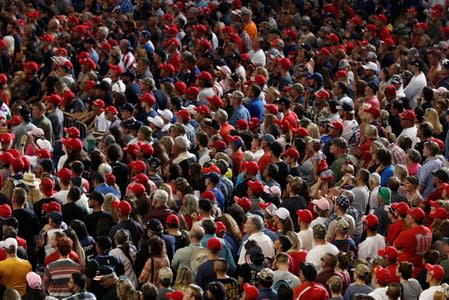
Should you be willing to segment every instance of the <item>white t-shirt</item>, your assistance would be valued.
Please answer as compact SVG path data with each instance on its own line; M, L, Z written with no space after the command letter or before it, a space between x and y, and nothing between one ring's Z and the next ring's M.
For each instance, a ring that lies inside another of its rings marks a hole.
M398 139L402 136L406 136L410 138L412 141L412 148L414 148L416 144L416 143L420 141L419 137L417 137L417 127L415 126L411 126L413 127L403 129L397 139Z
M248 238L248 240L252 240L256 241L258 245L262 250L264 257L271 257L275 255L273 244L272 240L266 235L262 232L252 233ZM243 246L239 256L238 264L245 264L245 260L246 250Z
M252 50L248 52L251 61L257 68L257 66L261 66L264 67L266 63L266 57L264 51L261 49L260 49L256 51Z
M378 234L374 235L376 236L371 237L367 237L363 242L359 244L358 257L361 258L374 258L378 256L378 251L381 249L385 249L386 246L385 239L382 235Z
M330 253L334 255L336 255L340 252L338 248L334 245L330 243L326 242L326 244L322 245L315 245L308 253L306 257L306 262L314 264L317 269L318 272L322 271L321 270L321 259L326 253Z
M405 87L404 92L409 102L410 107L413 109L417 106L417 99L420 97L422 90L427 84L426 78L424 73L420 71L420 74L413 76L410 81L409 84Z
M110 124L111 122L106 119L105 114L103 111L100 115L96 116L95 123L95 127L96 131L101 132L106 132L109 130Z
M419 297L419 300L433 300L433 296L436 291L443 291L443 290L439 284L438 286L434 286L430 287L422 292Z
M305 250L310 251L313 247L314 246L313 239L313 232L312 227L308 226L310 227L306 230L301 230L301 231L297 233L299 240L300 238L301 244L301 248Z
M386 294L388 288L386 287L382 287L384 288L377 288L370 293L368 295L372 297L376 300L388 300L388 296Z

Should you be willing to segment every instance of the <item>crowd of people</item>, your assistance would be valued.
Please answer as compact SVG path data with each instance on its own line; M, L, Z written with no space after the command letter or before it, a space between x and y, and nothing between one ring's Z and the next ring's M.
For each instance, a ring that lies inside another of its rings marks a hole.
M365 1L335 0L178 1L144 0L2 0L0 4L0 220L0 296L4 299L137 300L316 299L449 300L449 38L449 3L441 0Z

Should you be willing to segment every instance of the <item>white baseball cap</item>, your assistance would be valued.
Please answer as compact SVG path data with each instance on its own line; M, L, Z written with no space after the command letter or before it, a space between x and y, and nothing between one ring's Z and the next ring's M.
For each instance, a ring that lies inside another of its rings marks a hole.
M148 117L147 120L154 125L159 128L162 128L164 124L164 123L163 119L159 116L155 116L154 118L152 117Z
M53 151L53 148L51 144L48 140L42 139L38 139L36 142L36 143L41 149L45 149L51 152Z
M169 121L171 121L173 118L173 114L169 109L159 110L158 108L157 112L161 117Z
M378 67L376 63L373 62L369 62L362 66L363 68L363 69L367 70L371 70L376 72L378 69Z
M289 216L290 216L290 215L289 211L285 208L281 207L282 208L278 208L275 212L275 215L281 219L284 220Z

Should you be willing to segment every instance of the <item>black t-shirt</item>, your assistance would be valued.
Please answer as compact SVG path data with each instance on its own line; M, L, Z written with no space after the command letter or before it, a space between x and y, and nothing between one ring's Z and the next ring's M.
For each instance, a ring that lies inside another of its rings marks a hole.
M62 211L63 219L66 224L70 224L71 221L76 219L79 220L84 220L85 218L88 214L88 212L85 207L83 207L77 204L77 203L70 202L62 206Z
M112 227L109 233L109 237L113 240L113 238L116 232L120 229L126 229L130 232L133 244L138 245L140 239L141 239L143 232L143 230L140 224L133 220L129 219L129 220L122 221Z
M105 300L116 300L118 299L117 292L116 284L115 284L107 289L106 290L103 297L100 299ZM96 298L99 299L99 297Z
M29 248L32 248L34 245L34 236L39 233L40 227L39 221L34 211L29 209L15 209L12 214L18 221L19 225L18 226L18 235L25 239Z
M279 174L278 178L274 179L280 184L282 192L283 191L284 191L287 185L287 183L286 179L289 174L290 170L289 165L282 161L276 163L279 169Z
M110 230L115 224L111 214L103 211L98 211L88 215L84 218L84 222L87 228L89 235L93 237L104 236L108 236Z
M240 298L241 293L239 285L236 279L231 277L224 279L217 279L217 281L222 283L224 286L226 291L226 295L228 300L236 299L240 299L241 297Z
M122 195L126 195L126 188L128 184L128 169L127 165L121 162L115 162L110 164L112 168L112 172L113 174L116 178L116 182L120 189Z
M295 197L291 197L284 199L280 205L280 207L282 207L286 208L289 212L293 222L295 229L295 231L299 230L299 225L297 221L298 220L297 215L296 213L298 209L306 209L307 207L307 202L304 197L303 197L299 195Z

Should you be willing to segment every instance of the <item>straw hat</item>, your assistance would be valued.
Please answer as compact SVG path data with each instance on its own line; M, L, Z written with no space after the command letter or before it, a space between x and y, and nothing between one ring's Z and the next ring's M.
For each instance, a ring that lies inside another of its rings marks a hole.
M37 179L34 173L30 173L26 172L27 173L24 173L23 177L19 182L23 183L29 186L39 186L41 180L38 177Z

